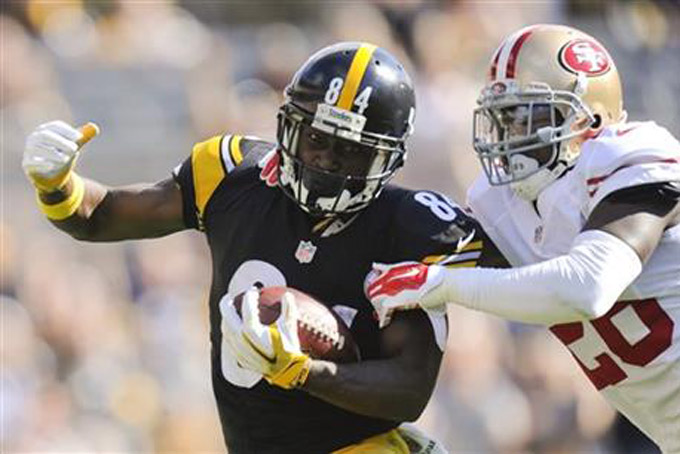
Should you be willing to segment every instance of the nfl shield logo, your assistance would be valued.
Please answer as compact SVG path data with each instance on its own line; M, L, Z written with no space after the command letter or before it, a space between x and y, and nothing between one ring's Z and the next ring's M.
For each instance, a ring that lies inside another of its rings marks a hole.
M307 241L301 240L299 244L295 254L295 258L302 264L311 262L317 249L317 247L312 244L311 241Z

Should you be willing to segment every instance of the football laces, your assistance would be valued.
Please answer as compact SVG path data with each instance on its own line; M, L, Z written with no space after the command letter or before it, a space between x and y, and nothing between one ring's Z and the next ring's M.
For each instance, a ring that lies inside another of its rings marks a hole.
M308 331L314 336L322 340L331 342L336 348L341 348L344 344L344 340L340 334L336 327L330 325L322 322L318 318L302 312L299 317L298 322L302 327Z

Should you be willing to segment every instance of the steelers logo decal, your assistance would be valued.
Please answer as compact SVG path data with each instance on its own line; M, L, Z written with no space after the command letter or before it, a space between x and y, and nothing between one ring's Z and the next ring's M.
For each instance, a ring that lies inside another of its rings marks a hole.
M559 60L561 65L567 70L573 73L583 73L590 77L602 75L608 71L612 65L611 60L608 54L600 44L593 40L581 38L568 42L561 50L559 54Z

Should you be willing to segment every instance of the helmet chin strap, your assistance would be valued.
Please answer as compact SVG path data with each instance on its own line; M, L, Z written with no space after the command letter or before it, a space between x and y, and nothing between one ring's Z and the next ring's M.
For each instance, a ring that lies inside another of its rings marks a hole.
M553 182L556 178L550 170L546 169L542 169L531 176L519 181L511 183L510 186L513 192L519 197L529 202L535 201L538 197L541 191Z
M354 212L366 207L372 198L378 194L377 181L369 181L361 191L354 195L347 189L343 189L341 193L332 197L320 197L315 200L316 206L323 210L335 210L339 212Z
M580 145L577 137L561 141L558 146L557 160L554 164L540 170L528 177L510 184L512 190L519 197L530 202L535 201L544 189L564 174L574 163L580 153ZM549 126L539 129L537 133L540 139L545 143L550 143L556 138L560 131L569 131L575 122L574 116L566 119L564 124L560 127L553 127ZM522 154L518 154L510 158L510 162L513 167L519 167L523 173L528 173L534 171L540 167L539 161Z
M339 195L332 197L321 197L317 198L315 202L317 207L325 211L329 211L334 209L341 211L345 210L351 203L352 197L350 193L347 189L343 189Z
M510 184L511 190L519 197L529 202L535 201L543 190L566 172L567 166L564 161L559 161L551 168L544 168L539 170L535 173L528 177ZM531 171L539 167L538 161L532 158L519 154L511 158L511 166L520 166L524 169Z

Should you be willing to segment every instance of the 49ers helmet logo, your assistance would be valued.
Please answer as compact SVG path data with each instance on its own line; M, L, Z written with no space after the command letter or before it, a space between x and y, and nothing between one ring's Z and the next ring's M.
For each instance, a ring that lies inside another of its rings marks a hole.
M570 72L577 73L583 73L589 76L598 76L607 72L611 67L611 61L609 56L602 46L594 40L581 38L568 42L561 50L559 54L559 60L561 65Z

